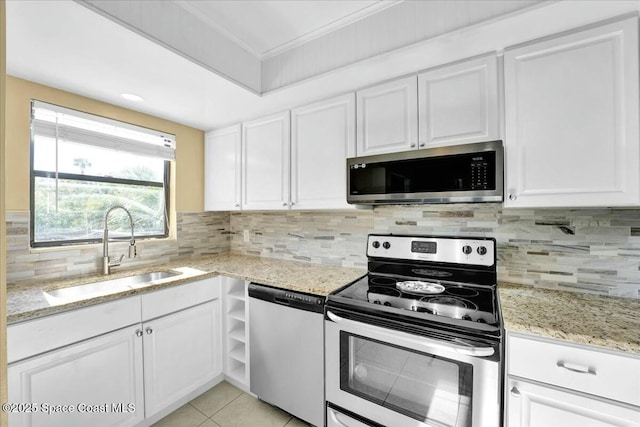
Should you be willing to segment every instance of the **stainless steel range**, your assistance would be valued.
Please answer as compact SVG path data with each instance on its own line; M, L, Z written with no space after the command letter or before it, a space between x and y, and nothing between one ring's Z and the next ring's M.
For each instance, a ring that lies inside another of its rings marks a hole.
M368 274L328 297L325 320L325 342L327 426L352 427L372 426L499 427L501 422L502 344L502 325L496 290L496 245L494 239L371 234L367 242Z

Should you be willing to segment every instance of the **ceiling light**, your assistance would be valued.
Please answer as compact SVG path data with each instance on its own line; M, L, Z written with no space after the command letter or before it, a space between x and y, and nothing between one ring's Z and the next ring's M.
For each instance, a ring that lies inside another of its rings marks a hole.
M145 100L141 97L137 95L128 93L122 93L121 96L126 99L131 101L138 102Z

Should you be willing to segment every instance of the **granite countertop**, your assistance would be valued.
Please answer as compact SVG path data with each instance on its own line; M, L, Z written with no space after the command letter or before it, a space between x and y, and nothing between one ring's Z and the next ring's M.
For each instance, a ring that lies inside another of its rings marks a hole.
M8 319L9 324L155 290L196 280L221 275L275 286L322 296L326 295L366 274L364 269L349 268L234 254L221 254L196 259L180 261L150 267L118 271L107 278L100 275L12 286L7 289ZM534 335L640 354L640 300L625 298L608 297L508 284L499 284L498 289L505 330L526 333ZM143 287L77 301L63 300L47 297L46 291L145 273L152 271L180 271L180 275L152 282Z
M366 274L366 270L349 268L234 254L221 254L202 258L180 261L149 267L118 271L108 276L99 275L11 286L7 290L7 320L9 324L96 304L192 281L220 275L271 285L286 289L324 296ZM183 273L173 277L151 282L142 287L76 301L57 299L47 295L45 291L82 285L104 280L110 280L145 273L153 271L178 271Z
M600 346L610 349L631 352L640 354L640 300L628 298L611 297L572 292L543 289L527 286L500 284L498 290L505 329L509 331L527 333L543 337L559 339L581 344Z

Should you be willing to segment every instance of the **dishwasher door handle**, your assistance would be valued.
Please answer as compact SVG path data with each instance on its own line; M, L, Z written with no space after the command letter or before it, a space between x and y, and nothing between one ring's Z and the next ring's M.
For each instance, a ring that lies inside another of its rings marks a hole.
M398 332L365 323L343 318L328 310L326 315L334 322L339 325L349 326L355 328L371 332L374 338L381 336L391 338L401 337L402 340L407 342L411 348L426 348L427 351L437 349L474 357L485 357L492 356L495 352L494 347L477 346L470 342L468 345L460 345L451 343L447 341L424 337L415 337L409 334L402 332Z

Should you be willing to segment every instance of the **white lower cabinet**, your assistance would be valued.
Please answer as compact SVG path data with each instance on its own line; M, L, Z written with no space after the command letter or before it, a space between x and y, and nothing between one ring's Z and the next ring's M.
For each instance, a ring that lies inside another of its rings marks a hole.
M220 305L218 299L147 322L143 323L144 339L144 368L145 406L146 416L150 417L190 392L212 380L221 373Z
M506 385L509 391L507 427L548 427L552 426L581 427L636 427L640 425L640 413L638 409L623 404L576 392L511 377Z
M38 427L133 426L144 419L142 339L135 334L141 330L139 324L129 327L12 364L8 368L9 401L16 404L20 402L27 406L19 406L9 413L9 426L14 427Z
M505 383L506 414L505 419L507 427L547 427L551 426L582 427L640 427L640 359L636 355L599 349L594 347L518 334L509 333L507 340L507 379Z
M161 290L12 325L8 329L8 372L9 402L16 410L9 410L10 427L117 427L149 425L222 379L222 346L219 278L212 278L166 288Z

